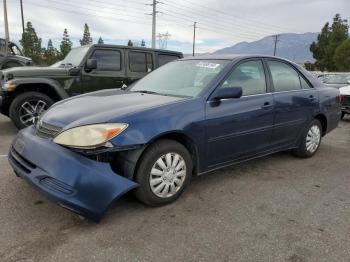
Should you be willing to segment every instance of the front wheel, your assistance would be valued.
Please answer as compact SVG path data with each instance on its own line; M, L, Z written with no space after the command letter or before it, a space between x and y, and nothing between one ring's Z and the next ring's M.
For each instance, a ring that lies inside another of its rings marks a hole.
M306 158L312 157L317 151L321 143L322 135L322 127L320 121L316 119L314 119L303 134L301 142L298 148L294 149L293 152L297 157Z
M54 102L51 98L44 94L37 92L26 92L28 93L23 93L19 95L15 98L11 104L9 111L10 118L18 129L22 129L35 123L42 113L46 111Z
M192 163L190 154L184 146L176 141L163 139L152 145L146 150L141 159L136 174L135 179L139 186L134 192L136 197L143 203L153 206L161 206L175 201L182 193L190 181L192 170Z

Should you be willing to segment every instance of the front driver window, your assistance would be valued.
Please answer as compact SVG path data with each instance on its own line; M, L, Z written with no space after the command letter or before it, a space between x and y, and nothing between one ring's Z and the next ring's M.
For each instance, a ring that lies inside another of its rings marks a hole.
M90 58L92 59L96 59L97 61L97 67L96 71L120 71L121 69L121 55L120 51L114 50L104 50L100 49L102 50L95 50Z
M266 93L266 85L265 74L262 62L259 60L252 61L244 62L234 69L234 70L222 85L223 88L228 87L241 87L243 92L243 96L259 94Z

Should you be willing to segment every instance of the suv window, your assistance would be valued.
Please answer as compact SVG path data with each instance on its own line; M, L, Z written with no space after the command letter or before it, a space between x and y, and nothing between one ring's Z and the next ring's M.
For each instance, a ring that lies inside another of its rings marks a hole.
M129 65L130 71L135 72L149 72L153 70L153 62L152 55L151 53L139 52L129 52Z
M275 92L288 91L301 89L301 84L299 78L299 74L290 66L285 63L277 61L270 61L272 60L268 61L268 65L270 69L271 74Z
M90 59L96 59L97 61L97 67L96 71L120 71L121 69L121 55L120 51L114 50L105 50L99 49L101 50L95 50L92 55Z
M241 87L244 95L250 95L266 93L266 84L264 68L261 60L250 61L244 62L237 67L230 75L223 84L222 87Z
M179 59L179 57L174 55L160 54L158 56L159 62L159 66L161 66L172 61Z

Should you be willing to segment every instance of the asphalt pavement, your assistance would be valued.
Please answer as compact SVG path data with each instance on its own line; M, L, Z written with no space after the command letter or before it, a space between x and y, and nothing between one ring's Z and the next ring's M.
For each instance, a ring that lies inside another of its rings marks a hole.
M16 177L8 164L6 155L11 142L17 131L8 118L0 117L0 261L167 261L287 261L291 262L314 261L350 261L350 118L342 121L337 129L324 138L320 149L312 159L299 159L286 152L276 154L210 173L193 179L188 189L179 200L168 206L157 208L150 208L138 202L130 195L123 197L111 208L100 224L89 222L52 203L32 188L24 181Z

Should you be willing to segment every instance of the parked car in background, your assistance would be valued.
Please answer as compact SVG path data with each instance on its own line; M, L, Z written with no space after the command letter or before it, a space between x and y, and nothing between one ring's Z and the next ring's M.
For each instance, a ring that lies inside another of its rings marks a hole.
M323 82L325 85L333 87L338 88L348 85L350 80L350 73L325 73L318 75L319 80Z
M263 56L210 56L184 59L167 64L129 86L127 90L108 90L90 93L58 102L41 117L38 123L19 132L12 145L8 159L16 174L63 207L94 220L99 221L110 205L120 196L132 189L139 200L151 206L165 205L177 199L189 183L192 175L203 174L212 170L280 151L291 150L298 157L312 157L317 151L323 137L337 126L341 114L339 90L324 86L300 66L279 58Z
M145 48L110 45L92 45L73 48L67 56L59 63L57 63L50 67L34 67L16 68L5 70L0 73L0 105L0 112L5 115L9 116L17 127L21 129L34 123L40 115L54 103L62 99L72 96L102 89L119 88L126 86L143 77L150 72L159 67L169 62L183 57L182 53L170 51Z
M0 38L0 70L6 69L8 68L26 66L32 65L32 60L29 58L23 56L22 52L18 46L14 43L13 42L9 42L8 47L6 53L6 44L5 40Z
M350 114L350 83L349 81L349 85L344 87L341 87L339 90L342 97L342 116L341 116L343 119L346 114Z

